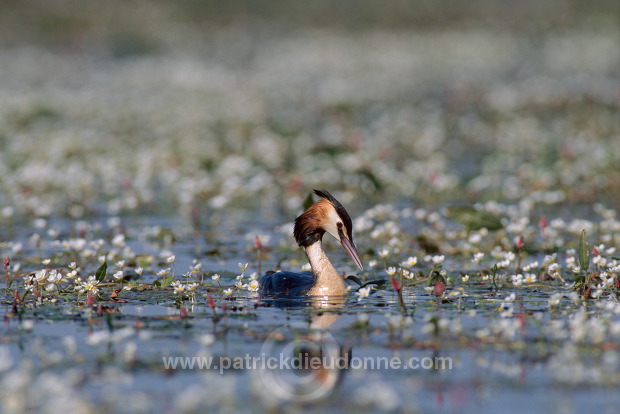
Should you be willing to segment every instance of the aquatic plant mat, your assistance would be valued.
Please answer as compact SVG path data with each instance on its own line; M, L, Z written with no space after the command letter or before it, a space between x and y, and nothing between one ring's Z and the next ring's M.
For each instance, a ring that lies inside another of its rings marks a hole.
M106 222L36 220L32 229L25 224L9 226L5 231L31 230L29 241L5 243L8 287L1 290L5 317L1 348L2 400L6 411L61 406L90 411L193 411L207 407L254 412L273 406L298 407L302 404L333 412L348 410L458 410L499 409L509 401L520 401L520 409L572 409L587 404L603 409L617 404L619 384L620 306L618 299L620 264L614 247L620 227L615 211L599 208L591 220L554 220L542 227L525 211L495 204L486 208L484 217L502 217L500 230L468 230L439 212L380 205L362 213L353 223L367 270L348 281L351 291L347 298L333 300L258 298L255 292L258 266L273 268L299 269L305 262L286 232L261 232L211 239L177 221L158 219L147 225L132 217L111 219ZM344 272L355 268L334 243L327 242L328 253ZM321 358L319 368L306 367L312 357ZM237 228L227 228L228 234L240 234L242 220Z
M618 109L619 25L618 1L588 3L547 1L505 5L495 2L395 2L389 7L368 1L314 1L303 7L272 0L259 6L207 1L171 2L84 2L3 2L0 7L0 300L5 317L0 336L0 412L130 413L266 412L613 413L620 407L620 212L620 142ZM306 270L306 259L292 239L292 222L307 204L312 188L325 188L344 204L353 219L353 236L366 270L360 273L335 241L325 236L324 247L350 288L347 298L325 300L258 298L256 277L268 270Z

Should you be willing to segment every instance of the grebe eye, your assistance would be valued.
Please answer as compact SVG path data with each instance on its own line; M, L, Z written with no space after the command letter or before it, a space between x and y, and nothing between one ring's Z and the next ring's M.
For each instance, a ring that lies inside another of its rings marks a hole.
M343 224L341 223L343 222L337 222L337 225L338 229L341 229Z

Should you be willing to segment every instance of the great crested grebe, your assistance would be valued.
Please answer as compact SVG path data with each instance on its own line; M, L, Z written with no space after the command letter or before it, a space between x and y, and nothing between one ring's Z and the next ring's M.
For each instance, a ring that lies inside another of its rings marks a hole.
M322 236L326 231L339 241L360 270L364 269L353 240L351 218L343 206L328 191L315 189L314 193L322 198L296 218L294 225L294 237L299 246L304 248L312 270L297 273L288 271L268 272L259 279L259 293L264 296L346 296L346 287L344 281L322 249Z

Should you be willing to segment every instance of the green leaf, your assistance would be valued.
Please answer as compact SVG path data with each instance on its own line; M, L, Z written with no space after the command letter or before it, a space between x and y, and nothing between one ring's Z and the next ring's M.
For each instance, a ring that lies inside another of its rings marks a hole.
M580 288L585 285L585 276L581 275L579 276L577 276L574 281L573 286L574 289Z
M102 265L98 268L95 274L97 281L102 282L105 278L107 275L107 261L104 261Z
M447 282L443 276L439 271L433 270L430 278L427 283L427 286L432 286L436 284L434 283L441 282L447 285Z
M590 249L589 244L587 238L587 233L585 229L583 229L580 238L578 255L580 267L581 267L582 271L587 272L589 267L590 257Z
M485 228L490 231L500 230L503 226L499 217L496 215L486 211L478 210L472 206L453 206L447 208L448 215L453 219L461 224L469 230L473 230L476 231Z
M170 286L175 280L176 279L172 276L167 276L160 279L159 278L160 286L160 287L165 288Z

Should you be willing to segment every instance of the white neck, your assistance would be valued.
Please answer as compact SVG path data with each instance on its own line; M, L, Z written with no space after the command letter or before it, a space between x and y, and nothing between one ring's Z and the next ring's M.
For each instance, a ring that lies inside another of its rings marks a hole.
M323 250L321 244L320 240L304 248L312 269L313 276L316 281L312 288L308 291L308 295L315 296L342 296L346 295L345 283L343 279L337 271Z

